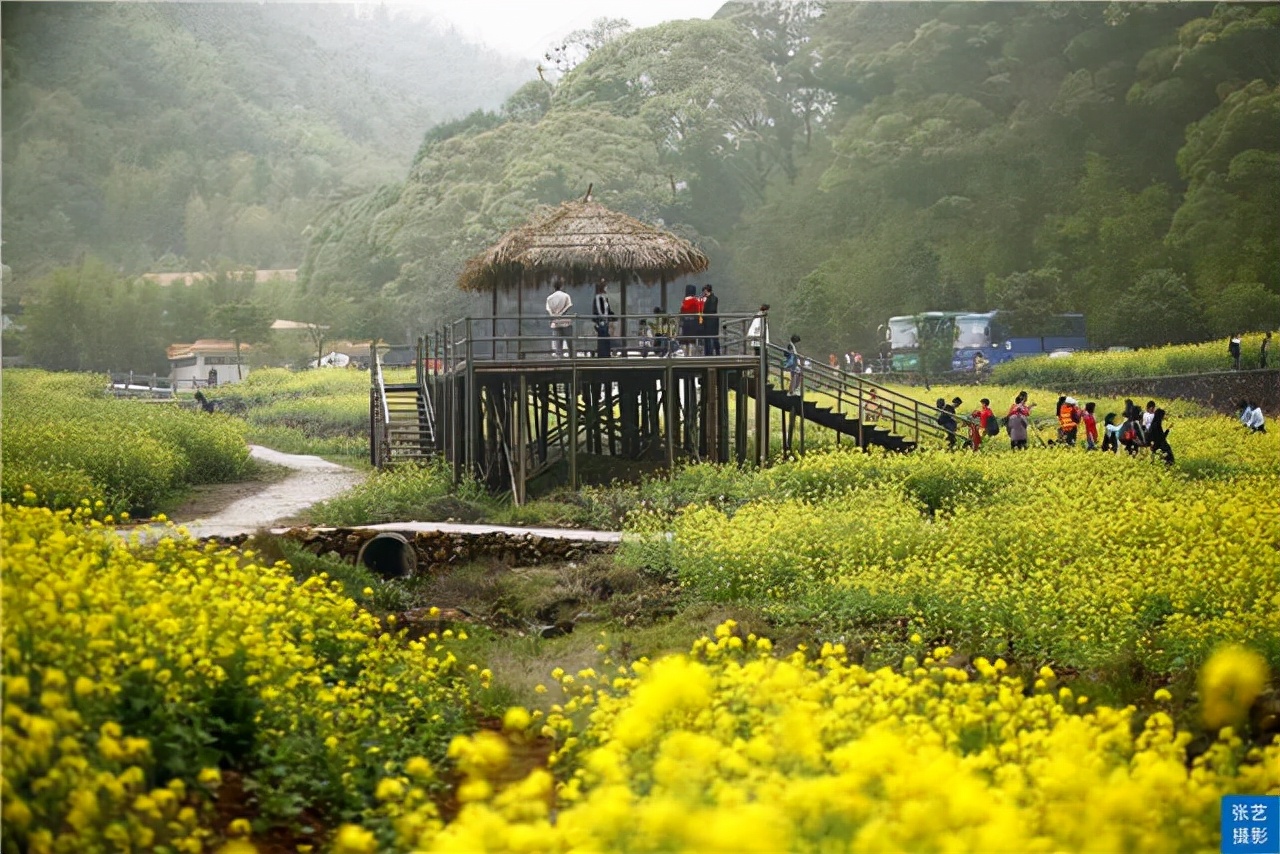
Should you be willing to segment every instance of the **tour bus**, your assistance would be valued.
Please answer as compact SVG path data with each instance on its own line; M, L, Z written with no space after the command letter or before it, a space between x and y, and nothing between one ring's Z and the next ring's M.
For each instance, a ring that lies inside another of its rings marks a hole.
M885 334L890 354L890 368L894 371L916 371L920 369L920 354L921 324L925 327L924 332L935 339L950 342L954 339L956 318L963 316L965 312L945 311L933 311L910 315L891 317L888 322Z
M997 311L961 314L955 318L955 335L952 361L954 370L975 370L975 358L981 355L990 366L1020 357L1088 349L1084 314L1074 313L1053 315L1040 324L1017 327L1011 323L1008 313Z

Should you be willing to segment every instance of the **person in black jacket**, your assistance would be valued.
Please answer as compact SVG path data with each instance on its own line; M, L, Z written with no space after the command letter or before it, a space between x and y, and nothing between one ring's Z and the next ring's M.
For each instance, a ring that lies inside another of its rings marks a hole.
M1160 455L1168 466L1174 465L1174 453L1169 445L1167 440L1169 429L1164 425L1165 411L1161 408L1157 408L1146 435L1147 443L1154 455Z
M718 316L718 297L714 294L712 285L706 284L703 288L703 331L705 336L703 340L704 356L721 355L719 333L720 335L720 322Z
M939 411L936 420L938 424L947 433L948 449L955 449L957 423L954 415L956 411L955 404L947 404L943 398L938 398L935 406ZM957 405L961 399L956 398Z
M606 291L606 281L601 277L596 286L592 309L593 323L597 336L597 356L601 358L611 357L614 344L611 327L616 317Z

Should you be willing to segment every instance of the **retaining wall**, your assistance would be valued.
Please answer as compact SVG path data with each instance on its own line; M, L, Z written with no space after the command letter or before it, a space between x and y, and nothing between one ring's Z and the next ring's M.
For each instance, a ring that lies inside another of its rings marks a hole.
M431 531L396 530L388 526L380 526L379 530L348 528L323 529L295 528L288 530L282 535L303 544L310 550L320 554L335 552L344 559L355 562L364 543L381 533L392 531L399 533L413 546L417 559L419 573L439 571L454 566L482 560L495 560L512 565L526 566L580 560L592 555L610 553L618 547L616 542L572 539L571 535L550 537L529 533L498 532L470 533Z
M1129 379L1073 384L1073 391L1078 394L1130 398L1142 404L1147 399L1164 400L1175 398L1194 401L1225 414L1236 413L1238 402L1243 399L1255 400L1269 414L1280 412L1280 369L1266 369Z

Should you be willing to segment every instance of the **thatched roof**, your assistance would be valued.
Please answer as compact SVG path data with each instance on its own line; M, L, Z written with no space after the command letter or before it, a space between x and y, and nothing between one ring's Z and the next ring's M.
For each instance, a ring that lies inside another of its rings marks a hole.
M706 270L709 263L707 257L687 240L609 209L597 202L586 200L562 203L503 236L493 247L467 261L458 282L463 290L517 289L522 279L531 286L556 276L572 283L602 277L615 282L631 274L648 283Z

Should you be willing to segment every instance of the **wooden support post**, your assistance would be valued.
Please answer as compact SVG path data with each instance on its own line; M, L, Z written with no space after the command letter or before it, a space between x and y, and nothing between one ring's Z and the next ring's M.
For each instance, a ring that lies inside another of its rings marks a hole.
M734 400L735 419L734 428L735 461L740 467L746 463L747 443L747 416L746 411L747 381L746 372L739 370L737 374L737 387Z
M566 391L566 400L569 428L569 487L572 492L578 488L577 469L578 443L578 410L577 403L578 381L578 370L575 358L571 363L571 379Z
M539 396L541 405L539 413L538 440L538 457L539 463L545 463L548 457L550 408L551 399L555 383L549 379L539 382Z
M723 462L721 447L721 387L719 370L715 367L706 369L706 386L704 390L703 403L705 409L704 420L704 431L707 460L717 463Z
M527 497L527 485L529 469L528 413L529 405L527 376L522 372L518 379L518 392L516 396L515 425L517 458L516 463L517 482L519 491L517 504L523 505Z
M768 394L767 327L767 319L761 323L765 328L761 330L761 341L758 355L759 359L755 374L756 390L756 445L757 463L762 468L768 465L769 451L769 421L767 392Z
M676 403L674 393L675 379L670 360L668 358L664 372L663 387L661 391L665 412L666 459L669 472L674 472L675 462L675 451L674 444L678 437L676 425Z
M478 410L479 403L474 370L474 351L471 321L469 317L466 321L467 334L465 355L466 359L465 379L465 462L469 477L474 479L477 474L478 453L477 446L477 436L479 415Z

